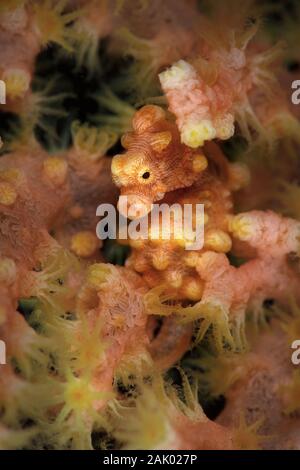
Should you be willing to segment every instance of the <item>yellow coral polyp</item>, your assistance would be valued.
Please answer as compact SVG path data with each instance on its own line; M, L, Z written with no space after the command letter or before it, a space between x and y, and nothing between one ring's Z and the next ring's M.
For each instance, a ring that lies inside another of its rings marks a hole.
M164 251L157 251L159 252L153 254L152 259L152 261L153 267L159 271L164 271L169 265L170 261L170 257L168 253Z
M78 379L74 377L74 380L66 386L65 395L65 400L72 410L73 409L80 411L88 410L92 407L94 402L98 396L91 388L90 384L85 382L78 378Z
M52 252L48 254L42 262L42 270L29 272L23 281L24 287L28 296L32 296L37 297L43 310L43 315L50 314L52 320L55 318L53 312L57 313L61 312L63 305L63 296L66 292L66 279L70 271L75 272L78 270L78 266L76 258L69 252L59 247L54 246Z
M201 300L202 294L203 294L204 286L200 279L195 278L197 279L190 277L192 278L187 278L184 283L183 290L185 295L187 299L194 301L198 301Z
M221 230L218 230L214 229L216 230L210 230L205 237L205 247L214 251L222 253L226 253L230 251L232 246L232 242L230 236L225 232Z
M209 329L211 328L214 342L212 343L218 352L224 352L224 345L227 343L230 347L234 347L234 340L230 328L228 314L224 308L220 303L212 301L201 301L190 307L175 306L174 310L182 322L187 323L197 320L200 320L197 333L195 340L196 343L200 343Z
M241 240L248 240L251 235L253 234L254 228L253 222L249 216L244 214L241 214L236 216L232 216L229 220L229 230L232 235L237 238Z
M77 120L72 126L73 139L75 148L79 156L88 160L95 161L104 156L108 149L115 143L117 139L117 135L115 133L93 127L86 125L81 125Z
M169 273L168 274L168 281L170 285L171 286L176 289L180 288L183 282L183 277L181 272L179 271L173 271Z
M102 263L98 263L100 264L94 264L89 267L87 274L87 281L90 286L96 288L96 289L100 287L103 282L107 282L108 278L108 277L111 273L111 271L110 267Z
M233 434L233 439L234 447L240 450L251 450L260 449L262 441L266 439L266 436L262 436L258 434L258 432L262 425L264 420L263 418L258 420L250 425L248 425L245 419L244 414L241 414L238 426L234 429Z
M2 78L6 85L6 92L8 97L13 100L24 97L25 94L29 91L31 79L31 76L29 72L23 69L19 68L12 68L7 70L3 73Z
M82 377L78 377L68 370L66 374L66 382L64 386L63 397L64 405L56 419L57 422L63 422L72 412L75 416L75 419L86 419L86 426L88 426L88 418L96 418L97 414L96 410L100 403L103 403L113 396L112 394L95 390L91 383L90 376L86 374Z
M115 412L118 425L115 434L120 441L125 443L125 449L152 449L159 448L170 436L170 428L169 421L164 402L155 393L150 387L144 386L141 394L131 406L117 408Z
M156 315L157 314L164 316L168 316L175 312L177 308L176 305L167 304L171 301L171 296L165 293L165 286L161 285L153 288L145 294L144 299L144 303L146 310L147 314L151 315L152 314Z
M62 46L68 50L72 50L70 44L70 40L74 37L74 33L68 25L79 17L80 11L74 11L70 13L63 13L65 8L67 5L67 0L60 0L57 2L54 0L43 0L34 4L33 8L34 12L35 25L37 32L41 39L42 44L46 45L50 42L54 42Z
M49 157L44 161L43 168L43 172L46 178L50 180L55 186L59 186L63 185L66 179L68 170L68 166L67 162L63 159L58 157Z
M193 158L193 169L196 173L200 173L206 169L208 165L208 163L207 159L204 155L200 154L199 155L195 155Z
M12 206L15 202L17 198L17 193L13 186L10 183L1 181L3 182L0 182L0 204L4 205L5 206Z
M6 170L0 171L0 179L10 183L13 184L17 184L17 185L22 182L22 173L19 169L15 168L11 168Z
M91 257L101 245L100 241L94 233L90 231L82 231L77 233L72 237L71 242L71 249L76 255L80 257L87 258Z
M185 256L184 260L187 267L194 268L196 267L198 263L201 256L198 252L194 251L189 251Z
M184 124L181 133L181 141L186 145L192 148L196 148L204 145L205 141L214 139L216 136L216 130L213 125L211 121L207 120L205 120L198 122L191 122Z

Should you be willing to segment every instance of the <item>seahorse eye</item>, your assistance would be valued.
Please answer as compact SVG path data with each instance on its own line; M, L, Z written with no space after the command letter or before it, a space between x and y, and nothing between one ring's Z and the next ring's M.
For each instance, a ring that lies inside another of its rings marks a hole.
M149 179L150 175L150 173L151 172L147 171L143 173L142 178L145 179Z

